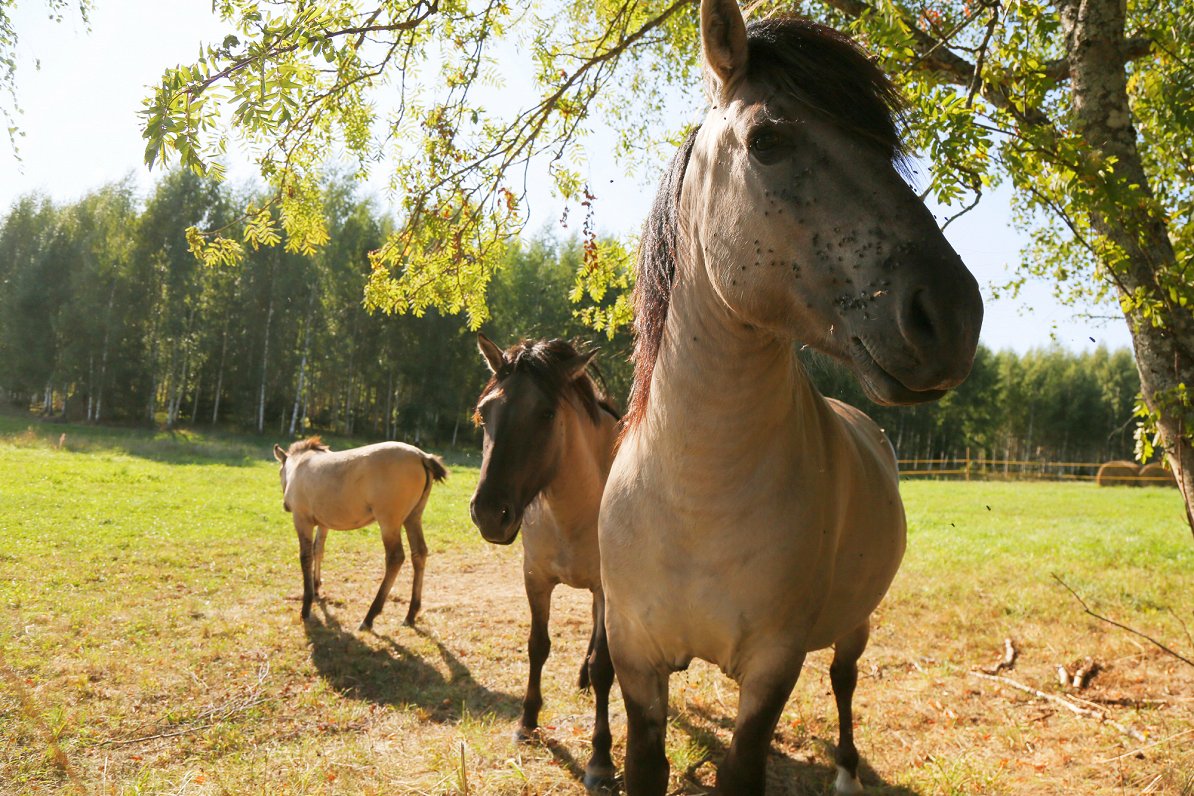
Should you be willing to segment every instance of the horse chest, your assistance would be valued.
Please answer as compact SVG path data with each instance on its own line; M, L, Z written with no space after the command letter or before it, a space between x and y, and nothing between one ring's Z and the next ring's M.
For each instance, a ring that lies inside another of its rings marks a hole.
M812 631L827 599L831 568L834 519L822 508L801 507L798 493L779 501L741 500L739 495L720 501L693 495L684 500L618 501L616 493L602 512L601 548L605 589L634 614L642 632L651 636L651 645L661 650L667 666L684 666L693 656L712 661L732 672L739 656L761 640L781 639L799 645Z
M597 543L597 529L592 522L576 525L563 522L545 505L540 504L527 512L522 533L524 552L524 569L530 574L543 579L577 588L593 590L600 588L600 560Z
M704 475L699 477L685 473L692 460L667 463L663 458L631 455L615 464L601 512L601 550L606 593L636 616L637 629L666 658L660 664L682 667L691 656L711 660L730 672L761 646L780 644L809 649L824 647L865 619L887 589L902 553L904 528L893 473L885 473L878 457L843 455L831 460L776 457L742 477Z

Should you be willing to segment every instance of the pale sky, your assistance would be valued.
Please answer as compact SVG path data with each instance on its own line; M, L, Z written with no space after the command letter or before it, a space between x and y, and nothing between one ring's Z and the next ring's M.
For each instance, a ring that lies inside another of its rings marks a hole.
M0 138L0 214L4 214L18 196L37 191L59 202L70 202L107 183L132 175L145 194L157 178L142 165L143 149L137 111L165 67L194 61L200 44L221 40L226 31L211 11L211 0L96 0L88 33L79 20L69 17L61 24L50 23L38 0L18 1L15 18L19 39L18 97L24 113L18 121L25 134L20 143L21 163L16 160L5 139ZM1022 239L1011 226L1007 195L997 191L947 229L947 236L980 282L986 302L982 341L993 350L1009 348L1021 352L1056 342L1077 351L1104 344L1111 348L1131 345L1124 321L1089 321L1053 301L1048 284L1028 284L1019 299L992 301L990 285L1008 281L1007 265L1017 260ZM599 228L607 232L636 232L648 209L657 175L621 177L608 157L595 158L588 175L596 193ZM535 213L531 230L553 224L563 210L563 203L533 182L531 200ZM251 168L232 162L229 170L234 181L252 178ZM1093 311L1095 315L1119 317L1114 305ZM578 208L572 209L572 231L579 226ZM377 185L384 185L384 175L375 175Z

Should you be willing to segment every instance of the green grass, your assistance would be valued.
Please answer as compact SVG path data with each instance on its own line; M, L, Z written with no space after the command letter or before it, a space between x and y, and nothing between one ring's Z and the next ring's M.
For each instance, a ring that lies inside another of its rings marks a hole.
M324 572L326 599L308 626L299 621L297 544L282 505L271 438L42 425L0 414L0 793L436 793L579 793L575 774L587 759L591 701L572 686L587 637L587 599L560 589L551 627L556 644L545 674L544 742L520 747L510 740L525 677L526 604L521 592L520 551L484 544L469 521L467 503L477 476L475 452L450 453L451 478L436 488L424 519L431 556L419 629L400 628L403 607L391 604L377 620L377 635L355 633L382 572L377 529L331 533ZM1152 792L1194 794L1194 672L1140 639L1087 616L1052 575L1062 577L1095 609L1193 655L1194 546L1175 490L1046 483L911 482L903 485L910 531L905 563L876 621L858 692L858 732L869 783L877 793L1138 793L1159 777ZM728 741L737 690L711 667L699 665L672 680L673 716L669 738L674 793L702 793ZM837 733L823 652L811 659L780 724L768 793L826 793L832 790L831 747ZM1148 751L1099 764L1142 745L1105 726L967 675L999 657L1004 636L1016 637L1022 656L1011 678L1056 693L1055 667L1092 654L1106 667L1086 697L1154 699L1144 707L1106 707L1116 720L1149 735ZM625 720L615 699L615 754L620 758ZM403 568L393 598L405 602L410 569Z

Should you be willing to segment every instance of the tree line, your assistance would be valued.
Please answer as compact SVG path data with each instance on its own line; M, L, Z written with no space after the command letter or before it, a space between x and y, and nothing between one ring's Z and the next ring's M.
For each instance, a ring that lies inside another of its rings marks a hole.
M323 189L322 206L330 236L328 244L309 254L274 245L248 251L239 266L203 266L190 251L184 231L188 225L232 226L251 197L181 169L166 175L143 201L129 183L111 184L67 205L34 195L17 199L0 222L0 390L9 402L45 417L90 422L227 427L284 437L319 431L366 438L398 438L431 445L473 445L477 438L468 417L486 376L465 318L431 309L421 316L366 312L361 299L370 273L367 255L385 242L391 221L371 200L357 197L348 179L332 180ZM979 349L971 377L937 404L895 408L870 405L850 373L822 357L805 354L807 369L823 392L864 408L885 427L902 458L928 458L965 452L997 458L1100 459L1131 457L1133 445L1133 406L1141 386L1132 357L1127 350L1075 353L1053 346L1020 354ZM491 314L483 330L502 346L524 337L567 337L602 346L599 360L610 395L624 403L629 386L631 339L625 324L611 337L587 327L568 298L582 283L588 239L543 233L507 246L486 295ZM612 308L628 287L613 285L596 305Z

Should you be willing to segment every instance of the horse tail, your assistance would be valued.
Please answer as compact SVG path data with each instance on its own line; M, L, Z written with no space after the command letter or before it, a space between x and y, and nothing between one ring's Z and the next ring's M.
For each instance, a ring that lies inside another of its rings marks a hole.
M424 467L427 474L427 488L429 491L432 481L441 482L447 479L449 473L444 464L441 457L431 454L423 453L423 460Z

